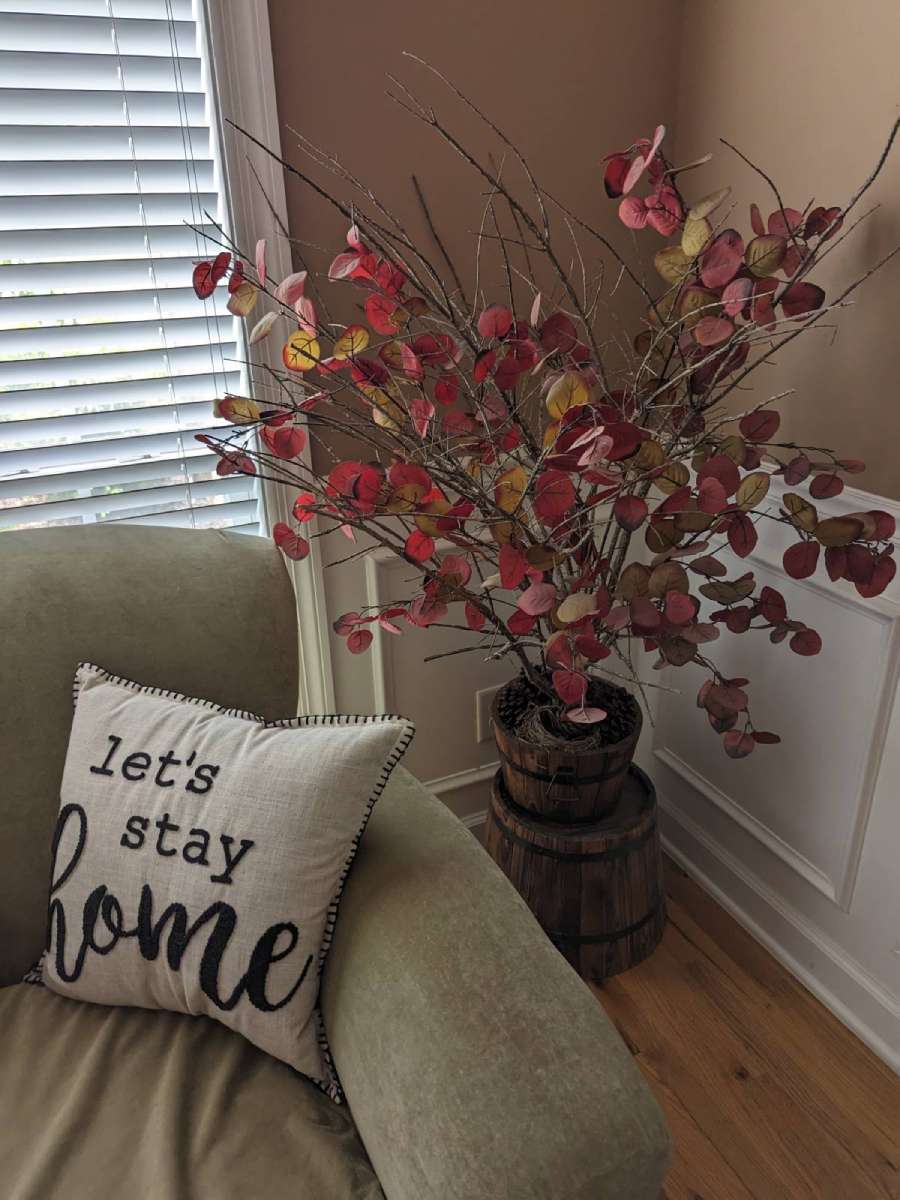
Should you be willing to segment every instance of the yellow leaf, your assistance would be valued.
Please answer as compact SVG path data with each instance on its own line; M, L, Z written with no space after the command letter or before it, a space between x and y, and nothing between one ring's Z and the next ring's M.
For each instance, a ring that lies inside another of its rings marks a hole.
M542 545L531 545L525 552L526 559L531 566L539 570L546 571L550 570L561 559L549 547Z
M247 316L253 309L258 299L258 289L250 281L244 280L230 296L226 307L233 315L241 317Z
M437 526L437 518L444 515L449 511L451 504L445 500L437 500L428 504L424 512L416 515L415 522L419 529L434 538L438 538L441 532Z
M738 435L730 435L722 440L719 444L717 451L727 457L738 466L742 465L744 461L746 450L746 443L744 439Z
M686 466L680 462L675 462L668 465L660 475L654 478L653 483L660 491L669 495L689 482L690 474Z
M637 452L628 459L628 466L644 471L650 470L659 466L665 461L666 455L661 445L653 439L642 442Z
M747 245L744 258L746 265L753 275L761 278L769 276L779 268L785 256L787 245L786 238L769 235L755 238Z
M333 357L340 360L352 357L363 352L369 344L370 338L369 332L364 326L358 324L347 327L334 343Z
M747 511L755 509L767 495L770 483L770 477L768 473L762 471L758 471L748 475L742 480L735 497L736 503L742 510Z
M718 303L718 296L711 291L698 286L688 286L681 295L679 306L679 314L682 319L682 326L686 331L694 327L704 316L711 315L713 311L712 306Z
M689 216L684 225L682 233L681 248L685 255L690 259L694 259L702 252L710 238L712 231L710 224L705 218L693 219Z
M289 338L283 349L282 355L284 364L288 369L301 372L310 370L317 366L320 360L320 346L314 335L302 329L297 329Z
M819 542L826 547L845 546L855 541L862 531L862 526L861 522L852 517L832 517L824 520L815 527L814 535Z
M512 513L518 508L528 483L528 474L523 467L517 465L507 470L497 477L495 484L495 499L498 506L506 513Z
M596 611L596 601L594 595L589 592L577 592L566 597L558 607L556 611L556 617L562 624L570 624L578 621Z
M215 400L213 404L213 412L215 417L223 419L235 424L245 424L254 423L260 420L261 408L254 400L246 397L227 395L225 397Z
M673 285L678 285L691 273L692 261L685 253L681 247L675 245L662 248L657 252L654 258L654 265L657 272L665 281Z
M726 186L702 198L688 211L688 219L698 221L707 217L727 198L731 191L730 186Z
M796 527L810 533L814 531L819 522L817 508L798 493L789 492L784 494L782 498L782 504L789 514L792 522Z
M512 522L508 521L501 521L490 524L489 529L492 537L497 544L501 545L509 543L512 539L514 526Z
M546 397L546 407L552 418L559 420L568 409L588 403L591 393L581 377L576 372L565 372L551 386Z

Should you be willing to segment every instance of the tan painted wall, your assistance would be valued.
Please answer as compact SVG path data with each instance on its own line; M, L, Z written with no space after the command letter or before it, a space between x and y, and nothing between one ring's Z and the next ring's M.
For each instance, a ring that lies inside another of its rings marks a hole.
M396 73L433 104L480 153L498 145L433 76L401 57L403 48L417 52L443 70L517 142L542 182L568 205L629 249L631 237L619 223L602 189L601 157L672 118L681 2L645 0L638 21L632 9L612 0L557 0L551 5L524 0L356 3L339 6L322 0L269 0L280 118L334 151L420 234L424 229L409 179L414 171L421 181L439 227L467 285L473 273L473 231L480 221L484 186L452 151L386 97L387 72ZM360 712L385 707L413 715L419 729L407 764L425 780L439 779L475 769L497 757L492 742L474 742L474 692L509 678L514 668L466 654L423 665L422 658L471 641L463 633L407 630L402 637L385 637L382 660L371 653L353 658L336 638L333 656L338 706ZM414 573L402 563L364 566L360 562L325 569L325 586L331 615L365 604L367 582L385 599L403 594ZM341 245L347 222L293 182L287 182L292 235L328 247L326 252L303 250L312 265L325 265ZM454 781L443 794L459 813L485 808L487 785ZM638 302L623 289L616 300L633 332ZM323 549L334 559L353 550L342 538L330 538ZM285 155L300 163L292 134L284 132ZM503 299L500 271L484 287Z
M786 204L802 209L811 197L826 205L843 203L865 179L878 156L892 122L900 113L900 4L895 0L857 0L851 5L832 0L689 0L683 25L676 128L677 155L682 162L711 150L717 157L702 173L703 192L732 181L740 205L736 213L741 231L749 230L748 202L755 199L766 215L774 207L767 186L716 139L724 136L775 178ZM798 394L781 409L790 414L783 427L787 433L865 460L870 469L852 481L864 490L900 498L900 356L897 331L900 260L896 260L858 291L852 308L835 315L841 332L809 332L786 348L778 366L760 368L759 396L793 386ZM832 295L900 242L900 146L895 146L893 157L869 197L883 207L824 264L816 278Z

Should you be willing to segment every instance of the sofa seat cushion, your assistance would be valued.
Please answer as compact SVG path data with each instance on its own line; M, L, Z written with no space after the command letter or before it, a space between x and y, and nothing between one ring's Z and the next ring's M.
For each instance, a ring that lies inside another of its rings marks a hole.
M383 1195L346 1106L339 1107L289 1067L258 1050L239 1035L208 1019L165 1012L109 1008L61 997L40 986L24 984L0 988L0 1175L4 1200L242 1200L265 1196L267 1200L383 1200Z

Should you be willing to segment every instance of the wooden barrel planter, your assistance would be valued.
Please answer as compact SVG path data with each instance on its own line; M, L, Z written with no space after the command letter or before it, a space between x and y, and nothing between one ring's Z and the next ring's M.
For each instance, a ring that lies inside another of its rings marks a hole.
M631 763L641 724L624 739L586 754L534 745L514 734L501 717L500 692L494 707L495 733L502 763L494 780L485 836L486 849L514 884L556 946L583 977L597 982L637 964L651 953L662 936L666 918L655 791L647 775Z

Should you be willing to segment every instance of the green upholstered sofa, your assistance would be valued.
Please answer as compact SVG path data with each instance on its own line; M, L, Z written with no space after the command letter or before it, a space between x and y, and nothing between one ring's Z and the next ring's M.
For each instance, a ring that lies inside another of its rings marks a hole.
M212 531L101 526L6 533L0 537L0 1192L4 1200L547 1200L658 1200L669 1151L663 1118L623 1044L589 991L546 940L525 906L468 831L407 772L400 770L376 807L347 887L322 989L328 1034L350 1105L336 1107L304 1079L207 1018L80 1004L19 981L43 948L51 839L71 712L71 678L78 659L90 660L124 676L272 716L294 711L298 654L292 590L277 551L266 540Z

